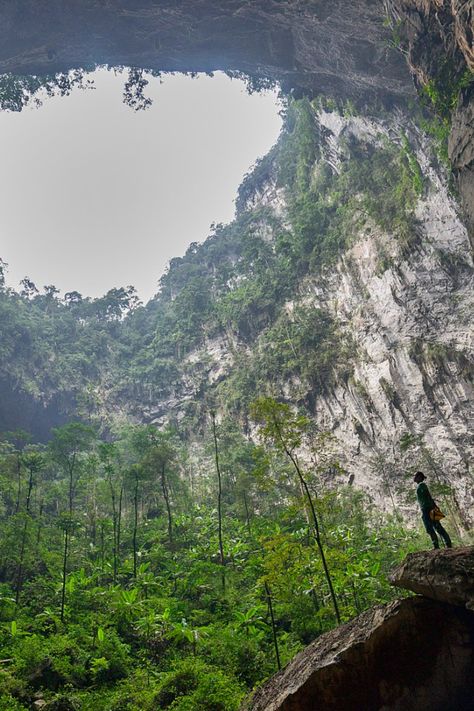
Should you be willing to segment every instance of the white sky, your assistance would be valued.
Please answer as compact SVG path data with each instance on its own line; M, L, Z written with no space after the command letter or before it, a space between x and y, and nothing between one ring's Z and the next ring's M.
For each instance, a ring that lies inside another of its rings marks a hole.
M0 112L0 256L9 264L8 283L16 288L21 278L27 275L40 287L53 283L63 292L77 290L87 296L98 296L115 286L135 285L145 301L156 292L157 282L170 258L183 255L190 242L205 240L212 222L228 222L233 218L236 190L248 168L274 144L282 125L275 93L247 95L243 83L220 74L192 78L181 75L164 77L163 83L151 78L145 94L155 99L152 108L136 113L121 102L125 77L101 70L94 73L96 91L75 91L70 97L47 99L40 109L27 108L19 114Z

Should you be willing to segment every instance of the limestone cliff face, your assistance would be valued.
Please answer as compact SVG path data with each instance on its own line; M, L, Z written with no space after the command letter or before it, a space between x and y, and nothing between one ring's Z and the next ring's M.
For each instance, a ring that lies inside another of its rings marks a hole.
M471 241L474 245L474 91L472 87L460 93L458 104L452 118L452 127L449 140L449 153L453 168L457 177L458 186L465 210L467 224L471 237Z
M439 109L451 114L452 123L449 146L449 155L454 169L470 232L472 237L474 233L474 87L472 80L474 71L474 3L461 0L387 0L386 7L394 25L401 49L405 54L417 88L422 91L427 89L441 105ZM460 89L456 90L457 81Z
M474 268L468 235L449 190L444 174L423 134L402 114L390 119L342 116L336 112L318 110L316 123L323 159L336 173L348 155L348 145L381 148L386 141L403 144L408 136L424 178L424 187L415 207L416 221L408 244L393 231L381 229L370 217L348 225L350 245L332 267L302 280L296 297L281 308L289 313L300 305L329 312L338 325L341 342L351 343L351 374L336 375L333 384L321 391L295 376L280 379L278 387L284 398L308 407L319 429L331 432L337 443L337 456L345 471L343 478L370 492L379 506L391 512L395 507L407 518L417 513L407 493L412 486L410 473L415 466L429 472L433 485L447 485L439 504L467 525L472 525L474 494L472 463L474 454L473 365ZM185 357L181 385L172 398L152 404L144 411L147 419L158 422L232 376L240 356L255 353L264 346L259 338L252 346L228 330L208 339L204 346ZM266 207L283 224L289 221L285 193L276 186L272 170L247 199L246 208ZM261 236L272 241L267 221L261 225ZM334 353L334 373L338 372L338 353ZM326 473L328 484L334 483L333 471Z
M323 283L308 284L308 291L315 303L324 303L335 315L357 345L354 373L347 383L340 383L329 396L318 399L314 411L321 426L331 430L344 445L346 470L353 474L356 483L382 494L386 506L391 507L391 493L403 511L403 502L396 493L406 485L405 467L416 463L421 469L429 467L436 479L453 487L452 495L444 504L462 511L467 521L474 499L472 472L474 412L472 407L473 385L473 356L474 272L468 235L442 177L430 162L428 148L421 136L412 133L418 159L429 182L416 208L418 238L407 253L396 238L368 224L358 233L353 247L343 256L334 272L326 277ZM322 114L321 118L338 142L348 133L371 136L391 129L366 119L342 121L335 126L331 117Z

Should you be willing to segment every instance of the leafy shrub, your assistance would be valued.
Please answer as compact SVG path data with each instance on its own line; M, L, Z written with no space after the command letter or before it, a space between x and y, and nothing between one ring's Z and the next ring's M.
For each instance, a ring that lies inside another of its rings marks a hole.
M129 673L131 663L129 647L120 640L115 630L107 628L103 641L100 642L98 650L96 650L95 667L93 659L91 663L91 669L94 679L98 683L107 683L124 677ZM98 659L104 660L99 664Z
M201 642L200 652L207 662L235 677L251 688L264 676L270 675L276 670L272 661L265 652L264 646L259 640L239 633L232 629L221 627L213 630L211 634Z
M8 694L0 694L0 711L26 711L27 707L23 705L18 701Z
M14 649L16 669L21 678L26 679L36 688L58 689L67 682L78 686L86 685L92 677L96 683L103 683L122 678L128 673L130 661L128 647L120 641L115 630L108 630L99 648L95 650L93 637L85 632L81 626L70 629L69 634L55 634L46 638L35 635L27 636L18 640Z
M174 671L165 674L160 689L155 698L155 702L162 708L174 711L237 711L243 696L244 690L236 681L198 659L187 659L176 664Z

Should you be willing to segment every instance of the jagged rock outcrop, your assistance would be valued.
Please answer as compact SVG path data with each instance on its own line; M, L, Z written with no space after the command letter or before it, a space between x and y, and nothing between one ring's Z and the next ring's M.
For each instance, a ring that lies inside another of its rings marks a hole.
M466 210L466 217L471 237L471 242L474 249L474 87L461 92L456 109L453 114L452 123L448 146L450 159L457 179L458 188Z
M398 587L407 589L429 598L454 605L463 606L474 611L474 549L470 547L465 547L437 551L412 553L394 570L390 577L392 584Z
M252 711L312 711L320 708L326 711L424 711L471 711L474 690L474 613L459 607L421 597L415 597L375 607L346 624L320 637L294 658L284 669L258 690L248 708ZM438 551L434 553L448 576L454 581L460 562L448 551ZM411 571L417 576L433 558L432 553L419 553L416 563L420 565L419 572L413 558ZM472 562L474 552L472 548L459 554Z

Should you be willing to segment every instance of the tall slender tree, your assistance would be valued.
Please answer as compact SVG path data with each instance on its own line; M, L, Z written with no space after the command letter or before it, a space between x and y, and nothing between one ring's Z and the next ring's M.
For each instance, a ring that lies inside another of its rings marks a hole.
M16 576L15 603L18 606L22 589L24 568L25 554L29 531L29 526L31 519L31 497L34 485L36 484L36 475L45 468L45 460L43 455L39 452L34 450L22 454L22 462L28 472L28 478L24 512L24 521L21 535L20 550Z
M309 509L315 540L319 551L337 622L341 622L340 612L324 549L319 522L313 498L305 476L298 460L297 449L301 446L303 435L308 425L307 417L296 415L288 404L279 402L269 397L261 397L254 402L252 408L252 416L261 426L260 432L263 438L272 444L289 459L297 476L297 480L303 491Z
M61 519L64 536L60 616L64 623L64 618L66 595L66 588L70 539L74 523L73 518L75 498L82 470L82 455L91 448L95 433L92 427L76 422L72 422L60 428L53 429L53 436L49 446L51 457L62 470L67 480L67 507Z
M176 464L176 449L173 442L173 433L168 429L161 431L152 425L136 428L134 435L134 442L137 452L141 452L141 466L149 479L158 479L166 510L167 518L167 531L169 543L173 544L173 517L170 486L170 477Z
M216 415L213 409L211 413L212 430L214 446L214 452L216 471L218 483L217 511L218 515L218 532L219 554L220 563L222 567L221 578L223 594L225 594L226 587L225 564L225 557L223 541L222 507L222 476L219 459L219 451L216 422Z
M110 493L112 513L112 529L113 542L112 546L113 564L113 581L116 582L120 563L120 535L122 511L122 503L124 487L124 476L122 463L120 460L120 453L116 443L112 442L101 442L98 449L99 457L105 476Z

